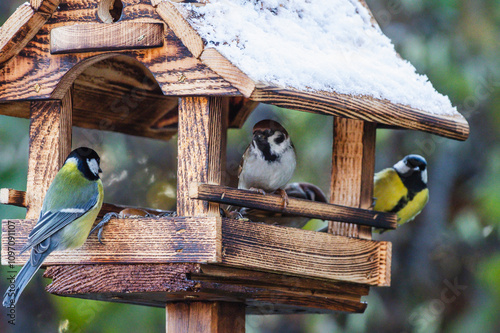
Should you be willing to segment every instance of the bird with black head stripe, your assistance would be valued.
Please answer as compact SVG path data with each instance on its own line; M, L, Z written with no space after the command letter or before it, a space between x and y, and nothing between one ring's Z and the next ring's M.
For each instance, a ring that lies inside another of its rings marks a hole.
M406 156L391 168L384 169L374 175L374 192L375 204L373 208L376 211L396 213L398 217L399 226L412 220L420 213L427 203L429 199L429 192L427 186L427 162L422 156L413 154Z
M278 190L284 198L284 205L286 205L287 199L286 192L282 189L291 179L295 170L296 164L296 155L294 146L286 130L277 122L272 120L266 119L255 124L253 128L253 136L252 141L244 153L240 164L238 188L256 190L262 193L270 193Z
M3 306L8 307L15 305L25 287L50 253L56 251L78 248L84 243L95 220L102 206L103 200L103 186L99 176L102 171L100 167L100 159L96 152L90 148L80 147L71 152L52 182L45 196L37 224L30 233L27 242L22 249L20 254L31 249L30 258L17 275L13 285L7 289L3 301Z

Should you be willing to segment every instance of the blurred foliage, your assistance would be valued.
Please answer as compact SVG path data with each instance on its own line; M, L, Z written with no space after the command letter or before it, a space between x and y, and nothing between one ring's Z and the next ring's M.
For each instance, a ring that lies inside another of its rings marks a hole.
M408 153L422 154L429 162L430 203L414 222L395 231L374 237L393 242L392 284L391 288L373 288L365 299L369 303L365 314L266 316L247 316L247 332L277 332L499 332L500 328L498 313L500 306L500 139L500 71L498 59L500 42L500 3L496 0L367 0L384 33L393 41L402 57L410 61L420 73L425 73L439 92L447 95L471 124L471 136L466 142L458 142L422 133L409 131L377 130L377 171L392 164ZM110 133L74 128L73 146L90 145L100 153L104 172L105 200L109 202L166 209L175 209L176 175L176 139L165 142ZM17 307L17 324L13 327L6 323L5 313L1 311L0 332L164 332L164 309L56 297L43 292L45 283L39 272L26 290ZM250 117L242 129L228 132L227 183L234 186L240 158L250 139L252 125L260 119L272 118L281 122L293 138L299 158L294 181L307 181L317 184L328 194L331 160L332 118L262 105ZM0 186L24 190L26 186L29 120L0 116ZM4 21L22 1L0 1L0 23ZM0 218L24 218L24 209L0 206ZM314 229L321 225L321 221L313 221L307 227ZM0 287L5 288L7 283L1 274Z

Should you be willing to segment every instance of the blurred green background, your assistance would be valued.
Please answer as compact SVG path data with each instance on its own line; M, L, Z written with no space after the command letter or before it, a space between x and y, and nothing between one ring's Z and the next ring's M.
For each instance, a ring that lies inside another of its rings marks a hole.
M391 288L372 288L369 296L363 299L369 303L365 314L266 316L247 316L247 332L500 332L500 140L500 49L500 2L496 0L367 0L384 33L392 40L400 54L417 68L418 72L426 74L439 92L447 95L469 122L472 132L467 142L458 142L426 134L409 131L377 130L376 170L388 167L408 153L422 154L429 162L430 203L412 224L374 238L392 241L393 245L392 284ZM176 179L176 139L166 142L74 128L73 146L90 145L102 155L106 202L170 209L175 205ZM165 309L55 297L43 291L47 282L40 271L26 289L17 306L15 327L8 324L5 309L0 310L0 332L164 332ZM234 177L237 164L250 139L250 129L255 122L266 117L278 118L293 137L299 157L298 166L294 179L318 184L327 194L331 161L332 118L287 110L263 105L256 110L241 130L231 130L229 134L228 173ZM26 190L29 120L0 116L0 187ZM0 2L0 23L4 22L23 1L5 0ZM0 206L0 218L24 218L25 210L20 208ZM5 268L0 269L0 287L3 293L7 285ZM314 228L322 224L313 220L307 227Z

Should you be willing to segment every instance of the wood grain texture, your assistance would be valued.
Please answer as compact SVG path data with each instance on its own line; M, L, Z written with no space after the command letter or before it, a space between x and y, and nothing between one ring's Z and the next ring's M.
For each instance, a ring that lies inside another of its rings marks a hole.
M25 192L7 188L1 188L0 191L0 202L1 204L12 205L20 207L26 207Z
M302 276L323 278L372 285L380 285L380 282L386 283L387 279L386 252L390 250L384 242L364 240L332 235L293 228L289 228L257 223L251 223L235 220L223 219L222 228L222 250L221 263L234 267L268 271L280 273L295 274Z
M169 97L159 94L137 89L125 91L115 90L112 91L92 88L87 86L75 85L74 96L74 125L79 127L119 132L131 135L167 140L177 133L176 120L173 126L162 128L156 128L157 122L162 118L172 118L177 119L177 111L178 99L173 97ZM87 116L90 110L92 113L92 117Z
M217 282L199 279L201 271L199 264L165 264L145 265L90 265L68 266L52 266L47 269L44 276L54 279L47 289L49 292L60 295L91 299L164 307L168 302L205 301L244 302L247 307L247 314L304 313L331 313L335 311L363 312L367 305L359 302L360 295L357 296L358 301L339 299L333 294L323 290L330 288L326 285L320 289L315 289L318 283L334 285L338 283L315 280L306 280L312 282L309 287L302 289L294 287L297 283L304 285L306 281L293 283L287 286L291 280L296 281L301 279L296 277L288 277L279 285L261 280L259 286L245 285L244 281L231 281L221 280ZM213 266L212 272L224 268L220 266ZM203 269L213 265L202 265ZM278 281L277 277L272 281Z
M245 307L244 303L215 302L178 302L174 303L168 303L166 307L166 333L176 333L180 332L187 333L241 333L245 332Z
M134 22L119 22L107 24L103 23L87 24L77 24L69 26L58 27L51 30L50 39L50 49L52 54L60 54L99 51L105 51L131 49L137 49L159 47L163 45L164 25L160 23Z
M60 4L61 0L30 0L30 4L32 8L36 11L45 13L50 14L52 14Z
M46 192L55 176L64 162L71 150L71 132L72 120L71 89L62 100L40 101L31 102L31 113L29 137L29 152L28 167L26 199L27 203L27 213L26 218L31 219L37 218L40 212Z
M367 123L363 121L337 117L334 120L334 134L332 154L332 175L330 189L330 202L338 204L353 207L362 207L366 209L372 206L373 198L373 183L375 152L375 141L376 125ZM343 223L338 220L332 219L337 222L330 221L328 231L336 235L368 239L371 239L371 228L366 228L360 227L354 224Z
M159 15L167 24L169 26L188 49L195 58L199 58L204 48L204 43L200 36L191 26L177 9L174 4L169 1L162 1L156 5L156 10Z
M30 102L28 101L18 101L16 102L1 102L0 105L0 115L10 116L13 117L24 118L28 119L30 115Z
M241 92L245 97L249 98L254 90L255 88L255 83L245 74L235 66L214 48L206 48L203 52L200 57L201 61L210 68L216 73L225 79L229 82Z
M28 43L36 34L49 18L50 14L40 13L36 12L29 4L25 3L18 8L1 27L0 32L0 65L17 55Z
M364 285L351 283L339 282L333 282L329 280L314 279L280 274L243 269L210 264L200 264L200 270L189 274L189 277L196 281L222 283L259 288L269 288L278 291L296 293L302 295L313 295L327 297L331 297L359 302L362 296L368 295L369 287Z
M19 54L0 69L0 101L8 101L28 99L60 99L78 76L88 67L101 61L119 56L126 56L135 59L136 63L147 67L158 83L164 95L175 96L200 94L201 95L240 96L238 90L212 71L199 60L193 57L189 51L170 29L165 29L164 46L152 49L128 50L102 53L98 52L92 52L64 55L51 55L49 36L52 29L69 25L89 23L100 23L97 13L97 1L68 0L52 16L49 20ZM120 22L143 22L165 24L147 0L123 0L124 7Z
M130 263L142 264L148 263L185 262L219 262L221 225L220 218L197 218L165 217L163 218L150 218L112 219L106 226L103 233L104 245L100 244L95 233L78 249L52 253L44 262L44 265L65 264ZM7 230L9 225L14 225L16 233L16 244L10 246L17 254L26 242L29 233L36 223L35 219L29 220L4 220L1 227ZM29 257L29 252L22 255L16 255L15 264L24 264ZM6 253L2 250L2 263L7 263ZM2 244L7 245L8 239L2 235Z
M287 207L283 210L283 200L281 196L276 194L269 194L263 195L257 192L216 185L192 183L190 187L190 198L195 199L204 200L242 207L246 207L295 215L326 220L336 220L374 227L375 226L380 226L385 229L395 229L397 225L397 218L395 214L384 214L365 209L348 207L349 203L345 203L345 206L315 202L289 197Z
M215 184L220 184L222 180L222 171L223 143L223 134L227 129L223 128L222 115L222 109L223 103L221 98L209 97L183 97L179 106L178 145L177 196L177 211L180 216L220 216L218 204L212 204L192 199L189 195L189 187L192 182L209 182Z
M458 140L466 140L469 134L469 125L462 115L452 116L435 115L403 105L391 103L386 100L381 100L365 96L353 96L335 93L315 93L262 85L258 85L250 98L253 100L291 109L361 120L389 125L398 126L404 128L422 131Z
M314 278L372 285L387 285L390 260L390 246L385 242L362 240L298 229L213 217L202 217L192 218L184 217L166 218L147 218L113 219L104 229L104 245L99 244L94 233L81 248L71 251L55 252L43 263L48 265L63 264L100 264L105 263L124 264L165 263L180 262L203 263L212 262L236 268L291 275L308 278ZM11 250L17 254L26 241L28 235L37 220L2 220L2 249L8 249L8 229L14 229L16 234L14 245L10 245ZM28 258L28 253L15 257L15 264L23 264ZM6 264L8 257L7 250L2 250L2 263Z

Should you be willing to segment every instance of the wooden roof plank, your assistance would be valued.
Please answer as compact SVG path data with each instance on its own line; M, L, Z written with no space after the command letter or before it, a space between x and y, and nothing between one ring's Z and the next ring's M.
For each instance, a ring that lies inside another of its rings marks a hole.
M0 28L0 64L4 63L19 53L36 34L42 27L50 17L50 14L35 11L29 4L25 3L20 6L7 20Z
M201 55L200 59L204 64L210 68L216 73L232 84L235 87L246 97L250 97L256 86L253 80L251 79L228 60L214 48L206 48Z
M174 32L178 38L179 38L192 54L195 58L199 58L203 51L204 47L204 43L202 39L196 31L191 26L177 9L174 4L168 1L162 1L157 4L156 9L157 12L160 16Z
M469 134L469 125L462 115L452 116L435 115L411 108L411 107L365 96L354 96L336 93L321 93L305 92L293 89L264 85L258 85L249 99L279 106L285 108L362 120L407 128L431 133L458 140L466 140Z
M36 11L45 13L50 14L54 12L55 10L59 5L61 0L30 0L30 4L32 8Z

